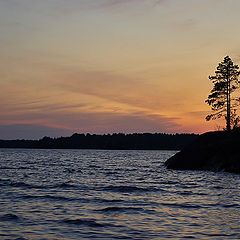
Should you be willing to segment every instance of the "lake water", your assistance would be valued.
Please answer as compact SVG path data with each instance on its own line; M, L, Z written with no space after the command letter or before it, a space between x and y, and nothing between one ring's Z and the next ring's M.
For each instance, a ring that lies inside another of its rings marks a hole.
M75 239L190 239L240 239L240 175L221 172L220 173L196 171L180 171L168 170L163 166L164 161L174 154L174 151L117 151L83 150L42 150L0 149L0 239L16 239L20 240L29 239L64 239L68 240Z

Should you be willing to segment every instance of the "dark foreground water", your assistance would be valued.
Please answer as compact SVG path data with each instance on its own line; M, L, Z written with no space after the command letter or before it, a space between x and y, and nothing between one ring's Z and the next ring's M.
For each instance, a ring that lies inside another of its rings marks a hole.
M87 150L26 150L14 149L10 150L2 149L0 153L0 239L68 239L161 239L240 239L240 175L221 172L221 173L194 171L178 171L166 170L162 163L176 152L170 151L109 151Z

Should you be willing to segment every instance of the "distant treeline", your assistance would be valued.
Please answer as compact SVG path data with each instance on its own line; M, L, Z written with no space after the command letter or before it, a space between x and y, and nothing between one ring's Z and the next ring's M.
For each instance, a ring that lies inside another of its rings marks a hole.
M26 148L49 149L100 149L133 150L179 150L190 143L199 136L195 134L171 134L157 133L153 134L147 133L121 134L123 133L113 134L106 134L102 135L90 134L78 134L76 133L69 137L63 137L55 138L45 137L39 140L0 140L0 148Z

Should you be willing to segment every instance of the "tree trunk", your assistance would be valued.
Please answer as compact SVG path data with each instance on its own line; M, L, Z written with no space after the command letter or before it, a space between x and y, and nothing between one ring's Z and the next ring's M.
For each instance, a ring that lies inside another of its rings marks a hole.
M230 106L228 106L227 113L227 131L231 131L231 122L230 119L231 121L230 110Z
M226 125L227 125L226 127L228 132L231 131L231 110L230 103L231 105L230 99L231 101L230 94L230 84L229 73L229 69L227 69L227 110Z

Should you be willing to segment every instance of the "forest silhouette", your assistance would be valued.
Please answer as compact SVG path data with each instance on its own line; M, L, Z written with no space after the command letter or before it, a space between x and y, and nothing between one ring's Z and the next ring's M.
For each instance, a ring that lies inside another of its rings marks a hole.
M63 137L55 138L45 137L39 140L0 140L0 148L22 148L63 149L100 149L133 150L179 150L194 141L198 136L197 134L176 134L154 133L155 134L147 133L141 133L127 134L119 133L99 135L93 134L78 134L76 133L69 137Z

